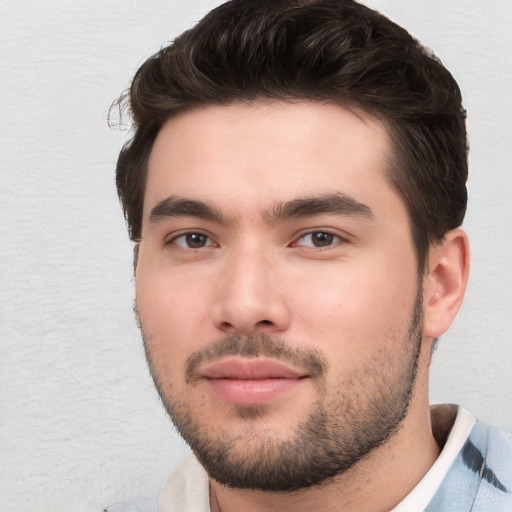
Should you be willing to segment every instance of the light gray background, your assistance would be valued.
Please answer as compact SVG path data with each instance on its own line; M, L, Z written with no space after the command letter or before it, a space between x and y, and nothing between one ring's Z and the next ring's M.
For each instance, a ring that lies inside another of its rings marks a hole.
M114 165L125 133L108 129L106 118L109 105L125 87L143 60L199 18L213 3L207 0L182 1L142 0L0 0L0 273L1 352L0 357L0 509L13 512L90 511L158 489L169 472L184 458L186 451L163 412L149 377L131 309L134 292L131 263L132 256L114 186ZM469 210L465 226L472 239L472 273L465 304L451 332L443 338L433 363L432 399L461 403L482 419L512 430L512 235L511 88L512 50L512 2L508 0L368 0L435 50L457 78L465 96L472 149Z

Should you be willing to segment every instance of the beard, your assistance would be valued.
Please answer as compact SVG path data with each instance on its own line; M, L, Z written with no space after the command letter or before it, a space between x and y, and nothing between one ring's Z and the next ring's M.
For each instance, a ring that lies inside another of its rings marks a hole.
M354 368L339 374L317 350L296 347L282 339L265 334L248 337L227 337L191 354L185 365L185 380L179 393L165 381L165 365L159 365L158 355L152 352L150 336L146 335L139 317L146 355L151 373L161 399L177 430L188 444L210 477L222 484L232 488L272 491L292 491L320 484L347 471L373 451L384 444L398 431L407 414L415 383L422 338L422 291L420 288L408 325L382 338L382 346ZM269 357L304 367L316 385L317 393L314 405L305 420L297 423L286 438L269 428L256 428L259 419L265 418L268 405L243 406L231 404L231 411L243 426L234 433L227 428L216 429L203 419L195 404L188 400L187 386L194 386L194 371L200 364L225 357L238 355L244 357Z

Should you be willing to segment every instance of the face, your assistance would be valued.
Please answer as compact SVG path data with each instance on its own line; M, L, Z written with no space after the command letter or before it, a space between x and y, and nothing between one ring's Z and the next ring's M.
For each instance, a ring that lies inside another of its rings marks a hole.
M400 429L413 391L421 336L421 293L406 207L385 177L390 148L386 130L377 120L352 114L336 106L307 103L258 103L250 105L211 106L185 113L168 121L159 133L150 157L136 276L137 309L151 371L163 401L174 422L213 479L233 487L279 490L295 489L319 483L350 468Z

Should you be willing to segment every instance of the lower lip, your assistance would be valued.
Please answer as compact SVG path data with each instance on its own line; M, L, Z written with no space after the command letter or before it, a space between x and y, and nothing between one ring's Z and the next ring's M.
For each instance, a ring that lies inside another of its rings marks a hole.
M273 379L249 380L223 379L207 379L208 385L216 397L224 401L239 405L261 405L266 404L297 387L304 379L277 378Z

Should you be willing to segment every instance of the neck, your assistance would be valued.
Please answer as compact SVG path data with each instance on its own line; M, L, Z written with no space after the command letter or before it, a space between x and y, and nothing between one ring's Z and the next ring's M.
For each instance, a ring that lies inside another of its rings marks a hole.
M383 512L391 510L413 489L426 473L439 455L439 448L433 437L427 392L416 393L411 403L409 411L398 432L380 447L374 450L349 470L320 485L291 492L268 492L229 488L211 480L211 512L233 512L241 510L248 512L263 512L279 510L292 510L298 512L315 510L319 512Z

